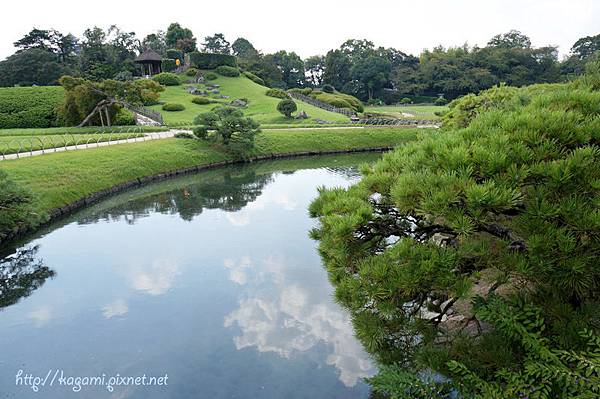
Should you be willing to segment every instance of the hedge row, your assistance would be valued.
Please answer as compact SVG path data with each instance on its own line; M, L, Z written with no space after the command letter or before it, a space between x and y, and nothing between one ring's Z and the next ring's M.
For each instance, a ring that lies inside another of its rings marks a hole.
M161 65L163 73L164 72L170 72L174 71L177 68L176 61L175 59L166 58L168 59L163 59Z
M238 68L237 67L225 66L224 65L216 68L215 71L220 75L230 77L235 77L240 76L240 72Z
M253 82L263 86L266 86L264 80L251 72L247 71L243 72L244 76L253 81Z
M43 128L57 126L57 120L56 109L64 100L64 89L59 86L48 86L46 87L24 87L0 88L0 128Z
M235 57L231 55L221 54L204 53L198 52L190 52L190 61L193 66L200 69L214 69L220 66L224 66L237 67L237 62Z

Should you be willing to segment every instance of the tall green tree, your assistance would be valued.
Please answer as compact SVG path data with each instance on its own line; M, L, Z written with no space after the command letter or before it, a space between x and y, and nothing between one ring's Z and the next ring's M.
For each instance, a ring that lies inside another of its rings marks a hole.
M204 40L203 47L204 51L211 53L224 54L231 54L231 46L222 33L217 33L212 36L207 36Z
M46 49L40 48L32 48L20 51L10 56L5 60L0 62L0 86L13 86L18 85L22 86L35 85L56 85L61 76L72 72L71 68L58 61L56 55Z
M165 35L165 40L168 48L176 48L185 52L191 52L196 50L196 39L190 29L182 27L179 23L173 23L168 26L167 31Z
M362 83L366 87L369 100L373 98L374 92L389 85L390 81L391 65L390 61L385 58L377 56L370 56L368 57L359 59L353 66L351 70L351 77L355 80Z
M323 76L323 83L330 84L340 91L351 79L350 70L352 66L350 57L341 50L330 50L325 57L325 70Z

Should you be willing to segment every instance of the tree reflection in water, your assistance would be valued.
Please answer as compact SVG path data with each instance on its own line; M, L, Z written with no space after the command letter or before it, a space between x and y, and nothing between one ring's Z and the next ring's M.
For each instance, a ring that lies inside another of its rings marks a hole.
M16 304L21 298L25 298L32 294L35 290L43 285L47 278L55 276L55 272L43 264L42 260L36 257L38 246L22 249L0 260L0 309Z

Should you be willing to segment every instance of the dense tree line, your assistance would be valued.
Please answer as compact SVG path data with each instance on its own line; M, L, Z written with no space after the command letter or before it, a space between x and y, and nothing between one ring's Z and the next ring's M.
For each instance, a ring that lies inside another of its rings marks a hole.
M339 91L367 100L395 103L408 96L413 99L443 97L451 99L470 93L477 93L500 83L516 86L564 81L582 73L587 62L600 58L600 35L581 38L572 47L568 57L559 62L557 48L553 46L533 47L530 38L518 31L512 31L494 36L484 47L438 47L424 51L417 57L393 48L376 47L372 41L351 39L324 55L318 55L303 59L293 51L282 50L271 54L263 54L246 38L238 38L231 43L220 33L205 37L200 45L191 30L173 22L166 30L149 34L141 40L132 32L126 32L113 25L106 30L96 27L85 30L81 38L53 30L34 29L14 44L18 51L0 63L0 86L56 84L60 75L69 74L95 80L108 79L127 79L136 74L135 55L149 47L165 58L198 50L203 52L235 55L241 68L261 78L268 86L286 89L301 87L319 87L324 84L329 84Z

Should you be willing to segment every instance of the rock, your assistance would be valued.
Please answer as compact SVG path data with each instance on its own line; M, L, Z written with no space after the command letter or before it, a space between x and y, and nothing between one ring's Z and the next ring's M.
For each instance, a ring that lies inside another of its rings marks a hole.
M431 238L430 240L437 245L441 247L445 247L453 238L451 235L440 233L435 233Z
M309 118L308 114L304 111L300 111L295 118L296 119L309 119Z
M318 118L317 118L313 120L315 121L314 122L318 124L329 124L329 122Z
M247 102L243 100L239 99L236 99L230 103L231 106L238 107L242 107L242 108L247 106Z

